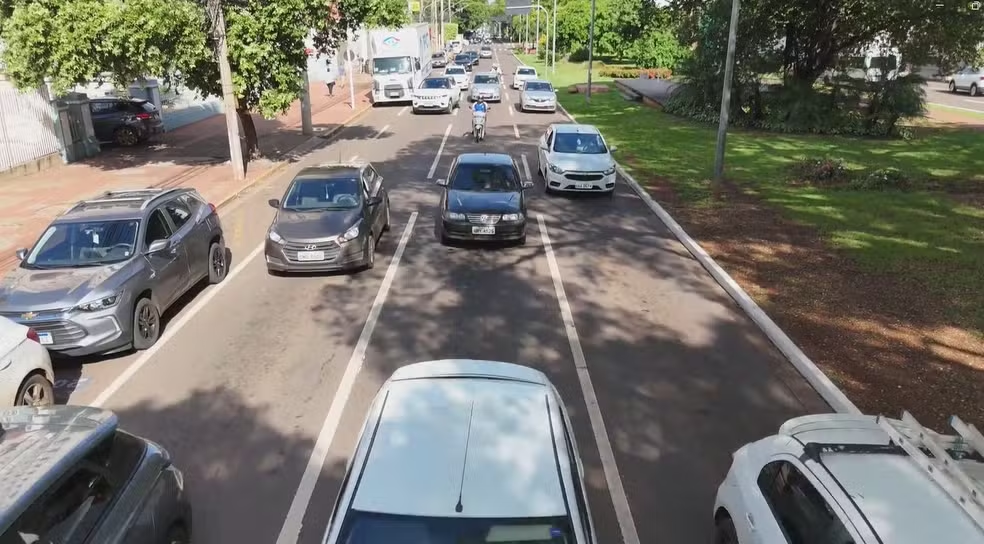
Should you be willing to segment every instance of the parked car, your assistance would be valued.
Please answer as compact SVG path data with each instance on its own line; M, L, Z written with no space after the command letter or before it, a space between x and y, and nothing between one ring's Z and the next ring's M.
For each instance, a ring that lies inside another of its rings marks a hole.
M53 221L32 248L18 250L19 265L0 282L0 315L37 330L41 343L55 354L74 356L121 351L127 349L146 350L155 344L161 332L161 315L187 291L204 279L214 284L222 281L228 272L222 227L215 208L192 188L112 190L91 199L81 201Z
M472 102L476 101L480 98L490 101L497 102L501 102L501 82L497 74L493 72L480 73L475 74L472 88L469 97Z
M587 496L584 470L568 414L557 391L542 372L523 366L501 362L468 360L443 360L418 363L399 368L382 386L371 406L332 512L323 544L375 542L585 544L597 542Z
M4 490L0 504L0 542L7 544L35 543L122 544L187 544L191 543L192 511L185 491L183 474L172 464L169 454L158 445L119 429L116 415L96 408L68 406L46 407L25 407L0 411L0 489Z
M90 99L89 105L95 136L102 144L111 142L123 146L134 146L164 132L163 124L160 113L154 104L146 100L115 97L100 97Z
M467 73L468 68L460 65L455 65L445 68L444 75L452 79L460 90L465 91L469 89L470 85L470 79Z
M529 80L538 80L538 75L536 69L528 66L518 66L513 75L513 83L512 85L515 90L521 90L525 82Z
M265 248L267 268L270 273L291 272L317 272L347 270L360 268L369 269L374 266L377 240L390 228L390 202L383 178L369 162L327 164L302 169L289 184L282 199L273 199L268 202L277 212L268 232Z
M732 466L718 491L713 512L717 544L753 544L824 543L877 544L939 543L984 544L984 509L979 498L984 489L984 437L972 426L952 417L951 424L960 436L943 436L921 426L910 414L904 414L901 420L853 414L820 414L795 418L784 423L777 434L741 447L733 456Z
M454 65L457 66L463 67L467 72L471 72L474 64L472 60L471 56L466 53L460 53L455 55L454 60Z
M617 149L608 145L598 129L591 125L568 123L568 124L551 124L539 141L537 173L544 179L547 193L560 192L597 192L611 195L615 192L616 178L616 166L612 153Z
M414 91L412 99L412 112L416 114L424 111L439 111L451 114L454 108L460 107L461 93L454 79L444 76L426 77Z
M453 162L447 179L438 179L436 183L444 188L440 206L442 217L440 228L441 244L448 244L455 240L484 241L514 241L521 245L526 243L527 210L525 190L533 186L531 181L521 179L519 168L510 155L495 153L466 153L458 156Z
M479 54L480 58L492 58L493 54L491 46L487 45L483 45L480 49ZM487 43L489 42L484 42Z
M431 64L433 68L443 68L447 66L448 58L446 54L438 52L432 55Z
M0 406L45 406L53 404L54 400L53 384L54 378L50 357L47 351L40 343L38 333L34 330L6 318L0 317Z
M524 84L520 100L520 108L522 112L533 111L540 111L555 112L557 108L557 98L555 90L550 82L541 80L527 80Z
M975 67L967 67L947 77L948 87L950 92L964 91L968 92L971 96L977 96L984 93L984 69Z

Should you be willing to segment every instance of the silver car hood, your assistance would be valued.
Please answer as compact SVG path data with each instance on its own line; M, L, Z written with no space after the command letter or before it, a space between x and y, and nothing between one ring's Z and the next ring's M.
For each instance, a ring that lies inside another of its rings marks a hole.
M555 92L545 91L524 91L523 95L527 98L540 100L547 99L555 99L556 97Z
M501 89L500 85L496 83L495 84L483 83L477 83L473 85L473 89L480 92L495 92Z
M72 308L94 293L98 296L114 294L138 268L137 263L143 260L142 255L121 263L92 267L36 270L19 267L10 272L0 284L0 311L29 311Z

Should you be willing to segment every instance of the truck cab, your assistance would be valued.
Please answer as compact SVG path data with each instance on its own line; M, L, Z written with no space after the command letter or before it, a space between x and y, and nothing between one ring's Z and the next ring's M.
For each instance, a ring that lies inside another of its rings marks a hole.
M370 32L371 55L370 66L373 82L371 97L373 103L411 102L414 90L432 69L431 62L432 54L428 24L416 24L397 29L375 29Z

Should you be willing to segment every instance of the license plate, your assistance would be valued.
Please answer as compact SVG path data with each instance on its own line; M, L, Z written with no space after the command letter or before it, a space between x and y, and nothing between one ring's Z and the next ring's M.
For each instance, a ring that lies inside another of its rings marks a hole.
M472 233L478 235L495 235L495 227L491 226L476 226L472 228Z
M400 95L400 93L398 92L391 92L387 95L391 98L398 98Z
M321 261L325 260L325 255L324 251L300 251L297 255L298 261L306 262L317 261Z
M576 183L575 186L578 189L590 189L594 186L593 185L589 183Z
M52 334L49 332L39 332L38 335L39 343L43 345L50 345L54 344Z

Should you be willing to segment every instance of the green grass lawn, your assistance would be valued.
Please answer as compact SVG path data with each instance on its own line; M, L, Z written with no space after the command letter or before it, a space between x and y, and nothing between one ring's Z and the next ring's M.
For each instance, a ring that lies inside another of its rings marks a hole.
M552 67L547 67L543 61L539 60L533 55L517 54L516 56L526 65L535 67L539 75L552 82L555 87L562 88L575 84L587 82L587 63L573 63L562 61L557 62L555 71L552 71ZM593 69L592 82L611 82L612 78L599 76L599 69L603 66L600 62L594 64Z
M984 331L984 284L981 279L984 268L984 209L961 204L943 193L924 191L913 192L828 190L789 184L791 166L803 158L826 156L843 158L853 169L895 167L916 179L927 179L984 193L984 154L980 153L980 131L940 130L922 131L916 139L907 141L785 135L734 130L729 133L726 165L728 177L780 208L790 219L817 227L836 246L849 252L861 265L875 271L906 274L967 303L954 317L980 331ZM694 205L709 205L709 180L713 166L716 126L694 123L624 99L616 92L595 94L589 107L582 95L559 93L561 103L582 122L596 124L619 150L625 164L643 180L648 173L668 179L684 202Z

